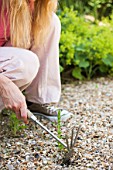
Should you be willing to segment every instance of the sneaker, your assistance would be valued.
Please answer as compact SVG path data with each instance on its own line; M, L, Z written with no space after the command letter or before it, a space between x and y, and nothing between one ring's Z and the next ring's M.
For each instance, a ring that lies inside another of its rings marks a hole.
M27 100L27 105L29 110L36 116L40 116L45 118L48 119L53 122L57 122L58 120L58 112L60 109L61 113L60 111L61 117L61 121L65 121L71 117L72 115L72 113L71 113L66 110L58 108L55 107L50 104L40 104L29 102Z

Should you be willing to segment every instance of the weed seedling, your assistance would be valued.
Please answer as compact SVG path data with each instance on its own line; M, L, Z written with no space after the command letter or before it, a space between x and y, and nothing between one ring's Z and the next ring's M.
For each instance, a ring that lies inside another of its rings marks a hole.
M13 135L16 136L17 134L17 132L21 132L22 130L26 128L25 124L24 124L19 120L17 119L15 113L13 112L12 111L9 117L9 128L10 128Z
M60 134L62 134L61 129L61 110L59 110L58 113L58 119L57 130L58 136L61 140L62 139L62 135ZM61 148L61 150L65 147L60 143L58 141L58 146L60 150Z

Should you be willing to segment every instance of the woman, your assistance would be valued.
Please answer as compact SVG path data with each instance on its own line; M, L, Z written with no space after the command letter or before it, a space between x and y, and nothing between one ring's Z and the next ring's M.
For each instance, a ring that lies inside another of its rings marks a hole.
M61 28L59 19L54 12L57 6L57 0L0 0L0 111L5 107L11 109L15 112L18 119L23 119L24 122L27 123L27 105L30 110L37 113L42 113L46 117L52 120L56 119L58 111L55 107L47 106L51 103L56 103L59 101L61 90L60 76L59 69L59 50L58 43L59 45L60 32ZM63 121L70 117L70 113L62 109L61 115L63 115ZM23 90L25 90L25 98L22 92ZM27 99L27 104L25 103Z

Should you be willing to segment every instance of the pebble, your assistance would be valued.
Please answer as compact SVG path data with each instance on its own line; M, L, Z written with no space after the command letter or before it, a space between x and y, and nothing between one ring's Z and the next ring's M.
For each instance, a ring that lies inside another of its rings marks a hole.
M93 156L89 154L86 154L84 155L86 159L93 160Z
M19 146L23 144L20 142L16 142L16 146L17 145Z
M45 166L47 163L48 163L46 158L42 157L42 161Z
M35 167L34 163L32 162L28 162L27 164L28 168L32 168Z
M26 161L33 161L34 159L34 157L29 155L26 156Z
M28 143L32 145L36 145L36 141L34 140L29 140Z
M38 158L41 156L37 153L35 153L35 158L39 159Z
M111 124L112 127L113 125L113 119L110 124Z
M11 144L9 143L6 144L8 145L6 146L11 147Z
M9 170L14 170L14 169L13 165L8 164L6 165L8 169Z

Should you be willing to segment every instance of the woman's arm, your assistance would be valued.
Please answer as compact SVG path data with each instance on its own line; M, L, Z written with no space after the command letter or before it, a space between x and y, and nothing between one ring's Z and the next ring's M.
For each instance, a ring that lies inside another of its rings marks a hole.
M11 110L15 111L16 115L18 119L22 119L26 124L27 122L27 107L24 95L22 93L19 89L10 79L3 75L0 75L0 95L2 98L2 100L6 108L13 109Z

